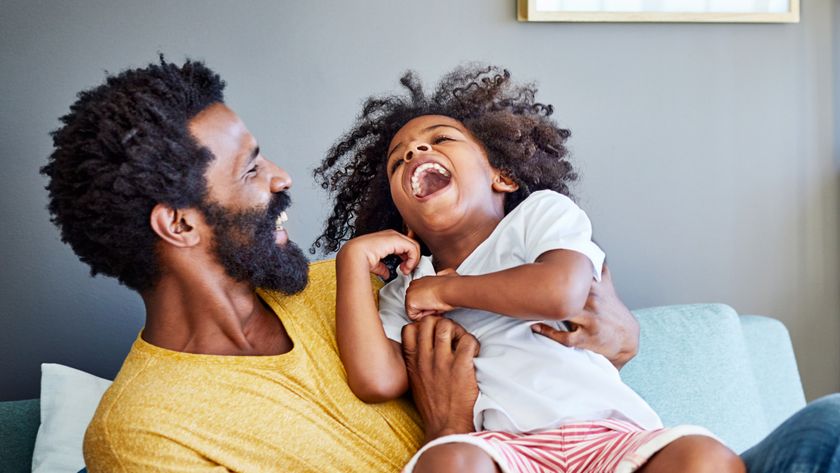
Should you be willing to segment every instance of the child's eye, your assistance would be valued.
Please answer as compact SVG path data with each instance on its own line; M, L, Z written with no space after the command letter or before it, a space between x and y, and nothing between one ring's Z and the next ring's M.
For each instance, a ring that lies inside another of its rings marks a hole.
M447 141L454 141L450 137L443 135L442 135L435 137L433 140L433 144L438 144Z
M404 159L403 158L399 158L395 160L395 161L391 166L390 173L393 174L399 166L400 165L404 162Z

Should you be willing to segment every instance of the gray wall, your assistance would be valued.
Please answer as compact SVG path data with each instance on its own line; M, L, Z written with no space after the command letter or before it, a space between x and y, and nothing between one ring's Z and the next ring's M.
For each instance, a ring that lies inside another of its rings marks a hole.
M839 164L832 158L837 130L835 123L836 4L828 0L803 1L801 23L789 25L667 24L528 24L515 22L515 0L399 0L278 2L274 1L65 1L3 0L0 21L0 147L0 400L38 396L39 362L60 362L107 377L113 376L143 321L143 307L137 296L106 278L91 279L48 221L43 179L37 171L51 150L49 135L80 89L99 84L105 72L148 63L161 51L178 62L186 56L203 59L229 82L227 98L260 140L265 153L296 177L290 226L294 238L308 246L322 223L325 198L311 183L310 170L357 113L363 96L396 88L398 74L411 66L430 82L462 60L484 60L508 66L516 78L541 82L541 99L556 105L558 121L574 130L571 146L583 177L577 191L608 254L620 292L631 307L700 302L725 302L743 313L765 314L782 320L790 329L809 399L840 389Z

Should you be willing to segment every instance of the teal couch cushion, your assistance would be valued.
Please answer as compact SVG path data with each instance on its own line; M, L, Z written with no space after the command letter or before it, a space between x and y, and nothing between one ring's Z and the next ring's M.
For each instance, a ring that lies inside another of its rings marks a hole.
M36 435L40 424L40 408L38 399L6 402L0 403L0 471L7 473L30 473L32 457Z
M639 354L621 370L621 377L642 396L660 416L665 425L692 424L704 426L720 437L730 448L740 453L755 444L769 432L769 424L764 414L763 403L758 389L738 316L731 307L716 304L659 307L634 311L641 328Z

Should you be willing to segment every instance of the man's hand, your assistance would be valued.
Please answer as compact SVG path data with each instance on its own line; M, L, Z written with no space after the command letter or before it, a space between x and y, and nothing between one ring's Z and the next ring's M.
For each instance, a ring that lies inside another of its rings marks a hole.
M454 309L443 299L443 293L445 286L455 278L459 276L453 269L445 269L440 271L434 276L428 276L413 280L409 285L405 297L405 309L408 316L411 320L417 321L424 317L431 315L436 315L440 316Z
M639 339L639 323L619 298L613 285L610 273L606 265L603 266L601 282L594 281L583 310L580 314L565 320L570 326L570 332L559 331L542 323L532 325L532 330L566 346L590 350L607 357L618 370L637 354Z
M479 345L476 339L457 324L448 319L434 316L428 316L417 322L404 326L402 333L402 345L410 385L415 403L424 423L427 442L444 435L473 432L473 407L478 396L478 390L473 359L479 353Z

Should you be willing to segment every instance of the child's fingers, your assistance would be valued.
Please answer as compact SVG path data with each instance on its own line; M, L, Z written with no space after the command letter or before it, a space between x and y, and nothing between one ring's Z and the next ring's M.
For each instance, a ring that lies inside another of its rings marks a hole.
M403 239L401 247L402 251L398 254L403 261L400 266L404 274L408 275L416 267L419 262L420 256L420 249L419 245L416 241L401 235L402 239Z
M416 321L420 320L423 316L423 312L421 311L407 310L407 314L410 320L415 321Z
M425 317L430 316L443 316L444 314L438 311L434 310L422 310L418 311L407 314L411 320L417 321Z
M382 262L380 261L369 271L387 280L390 276L390 272L387 266Z

